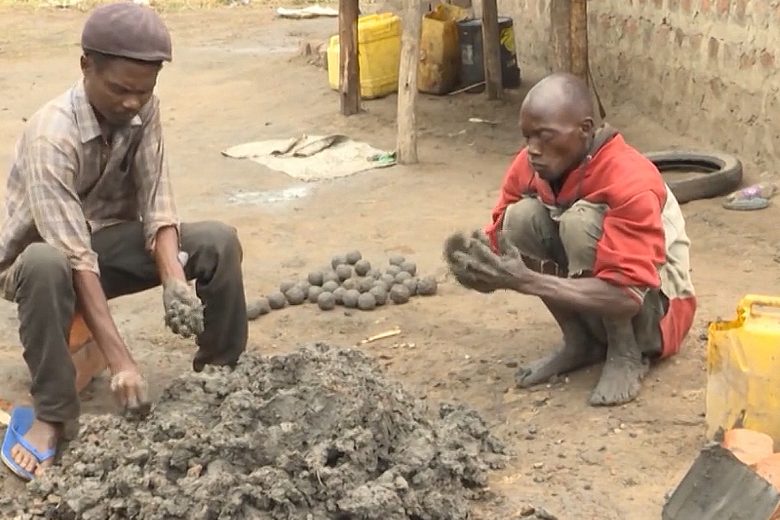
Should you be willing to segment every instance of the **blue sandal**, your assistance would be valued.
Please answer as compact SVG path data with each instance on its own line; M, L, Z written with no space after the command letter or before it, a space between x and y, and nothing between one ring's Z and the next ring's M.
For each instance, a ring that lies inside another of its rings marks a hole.
M17 464L12 455L12 449L16 444L20 445L35 457L38 465L53 458L56 454L57 450L53 448L43 452L39 451L31 445L24 437L30 429L35 419L35 413L33 408L29 407L15 407L12 412L10 422L6 431L2 446L0 457L5 465L15 474L26 481L30 481L34 479L34 475Z

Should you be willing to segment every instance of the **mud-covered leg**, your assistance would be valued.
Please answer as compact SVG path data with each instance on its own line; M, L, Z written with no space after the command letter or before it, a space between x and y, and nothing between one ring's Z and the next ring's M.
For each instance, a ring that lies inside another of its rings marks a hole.
M548 381L552 377L564 374L603 361L606 354L606 345L591 334L584 320L575 313L557 307L543 300L563 332L563 347L548 355L519 368L515 378L518 387L525 388Z
M631 318L613 319L605 319L604 323L607 335L608 345L606 361L599 381L590 399L590 403L595 406L604 406L624 404L633 400L638 396L641 388L641 383L649 368L649 363L637 341Z

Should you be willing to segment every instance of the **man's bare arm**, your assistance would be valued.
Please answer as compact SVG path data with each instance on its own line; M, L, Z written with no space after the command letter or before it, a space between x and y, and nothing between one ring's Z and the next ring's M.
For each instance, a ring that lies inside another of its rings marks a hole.
M524 273L522 277L515 279L512 289L523 294L532 295L542 298L559 306L581 313L591 313L606 317L617 318L630 318L639 312L641 305L626 289L615 286L598 278L561 278L551 275L540 274L529 270Z
M186 281L185 273L178 257L179 249L179 245L178 234L176 228L172 226L167 226L159 229L156 235L153 254L161 281L164 285L168 280L175 280Z
M108 303L99 278L97 274L91 271L83 270L75 270L73 275L74 285L80 309L88 326L112 373L116 374L128 370L136 370L136 364L124 342L120 336L109 310Z

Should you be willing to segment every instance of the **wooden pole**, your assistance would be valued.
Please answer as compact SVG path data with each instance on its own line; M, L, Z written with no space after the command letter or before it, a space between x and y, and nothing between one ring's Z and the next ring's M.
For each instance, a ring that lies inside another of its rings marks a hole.
M552 0L550 5L551 25L551 33L550 33L552 53L552 64L553 72L571 72L572 65L571 60L571 0Z
M413 164L418 162L416 118L417 78L422 20L422 3L418 0L404 0L404 10L401 48L397 105L397 161L402 164Z
M571 72L588 82L588 27L587 4L587 0L571 0Z
M357 25L359 8L358 7L358 0L339 0L339 34L340 76L340 99L341 113L346 116L357 114L360 110L360 80L358 54L358 42Z
M503 97L502 75L500 49L500 39L498 21L498 17L497 0L483 0L482 7L482 30L484 63L486 86L489 100L497 100Z
M551 44L553 55L552 63L554 72L568 72L576 75L588 82L588 38L587 15L587 0L551 0Z

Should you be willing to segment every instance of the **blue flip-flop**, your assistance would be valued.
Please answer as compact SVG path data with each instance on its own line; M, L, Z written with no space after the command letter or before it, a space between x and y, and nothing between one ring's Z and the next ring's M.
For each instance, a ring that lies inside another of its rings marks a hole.
M15 407L12 412L9 425L6 431L2 446L0 457L5 465L15 474L26 481L30 481L34 479L34 475L17 464L12 455L12 449L16 444L20 445L35 457L38 465L52 458L56 455L56 447L41 453L24 438L35 420L35 413L33 407Z

